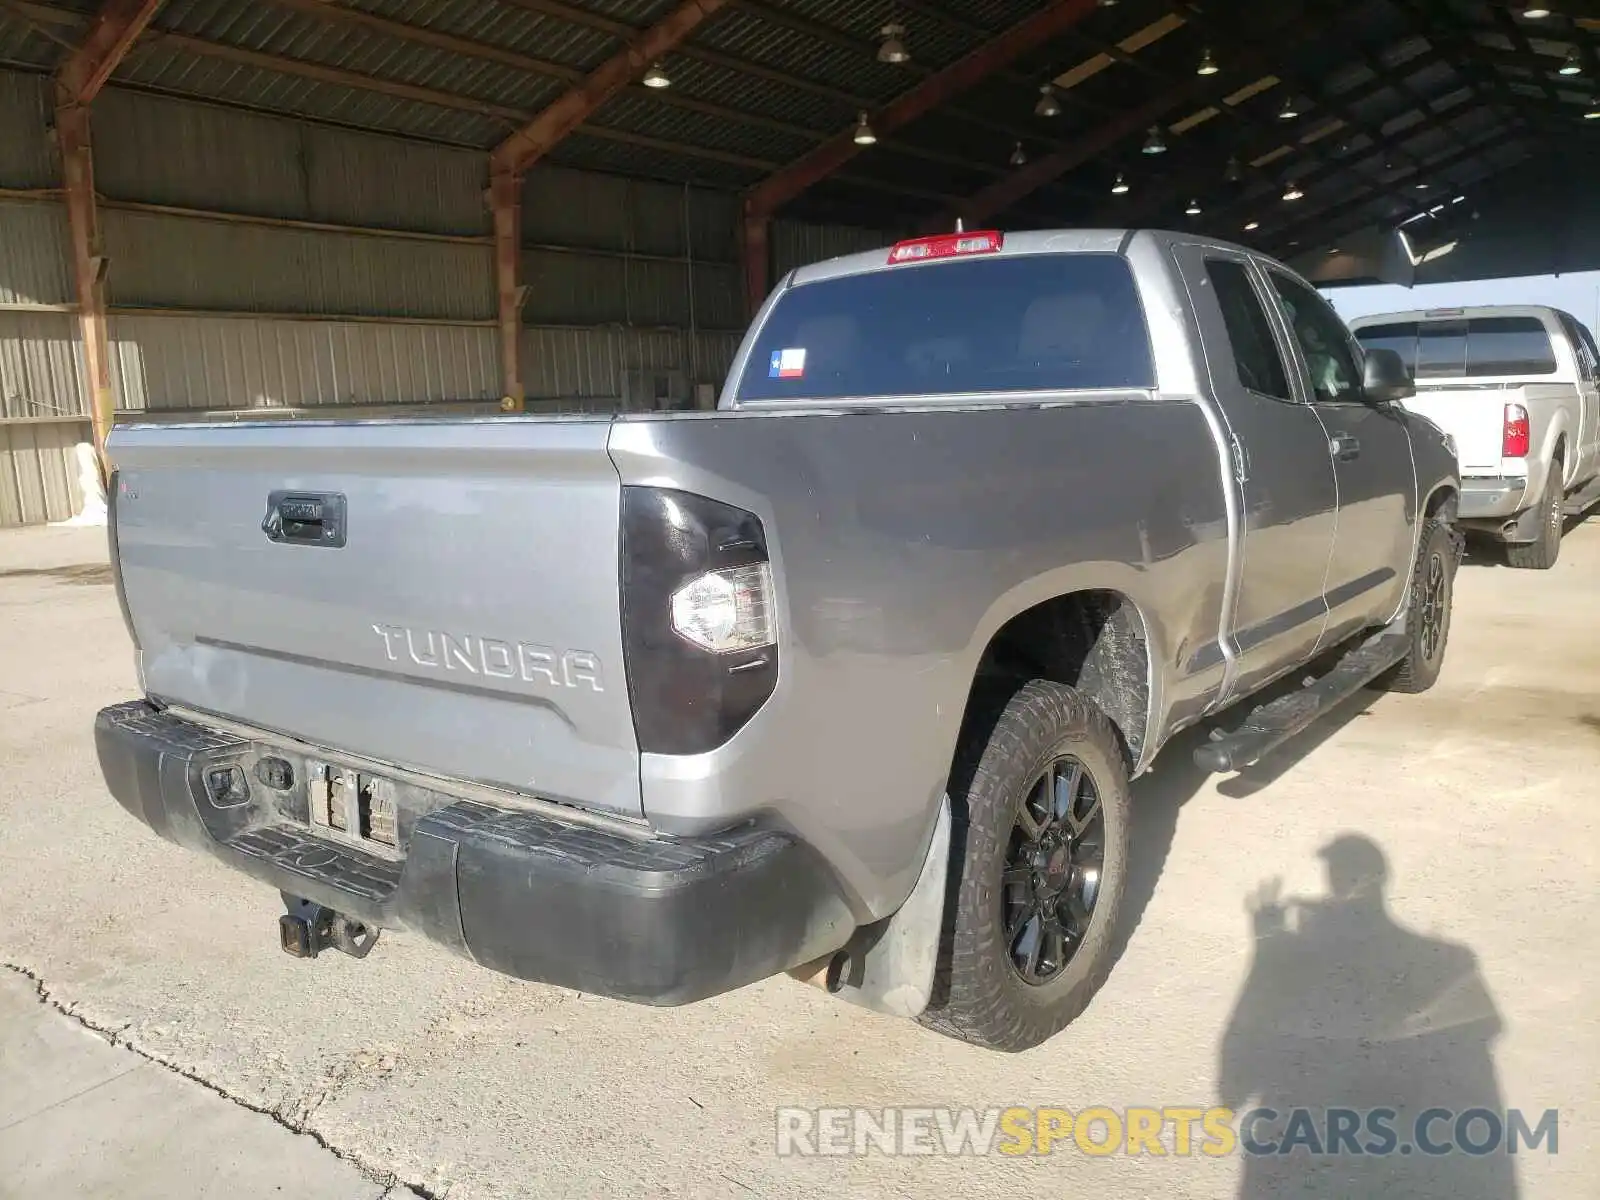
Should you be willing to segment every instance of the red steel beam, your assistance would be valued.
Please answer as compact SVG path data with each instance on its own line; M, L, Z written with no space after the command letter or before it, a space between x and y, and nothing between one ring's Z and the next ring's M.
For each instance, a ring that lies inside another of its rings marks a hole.
M1048 7L1008 29L955 62L931 74L872 115L873 128L880 138L928 113L1014 61L1017 57L1067 30L1096 10L1099 0L1057 0ZM853 141L853 131L848 128L803 157L757 185L747 194L746 213L752 220L769 218L784 204L831 175L863 149Z
M681 44L708 18L724 7L728 0L685 0L677 7L572 86L568 91L499 144L490 154L490 205L493 217L498 320L502 381L502 408L506 411L524 411L526 400L521 371L521 314L524 288L521 282L521 197L523 172L579 127L603 105L625 89L652 64Z
M740 250L743 264L744 288L747 316L753 320L769 291L769 274L771 258L770 239L771 219L746 215L741 227Z
M161 0L106 0L94 19L82 44L62 63L57 72L57 104L89 105L161 6Z
M1013 26L946 67L931 74L872 115L873 128L879 137L914 121L1012 63L1017 57L1080 22L1098 7L1098 0L1057 0L1043 10ZM752 316L762 303L770 286L769 223L776 210L820 181L833 175L863 149L853 141L853 128L844 130L789 166L773 174L747 193L744 206L743 247L746 306Z
M520 172L533 164L648 68L650 64L676 48L706 20L727 4L729 0L684 0L680 5L604 62L491 152L491 169Z

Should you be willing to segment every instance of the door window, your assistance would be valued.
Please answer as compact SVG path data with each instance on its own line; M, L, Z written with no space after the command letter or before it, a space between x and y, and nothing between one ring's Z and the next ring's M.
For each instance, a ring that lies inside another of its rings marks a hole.
M1600 348L1597 347L1590 329L1580 321L1573 317L1573 323L1578 333L1580 342L1585 349L1594 374L1600 375Z
M1268 272L1309 370L1314 399L1321 402L1346 402L1360 400L1362 391L1362 373L1346 326L1330 306L1312 290L1276 272Z
M1596 377L1597 361L1585 327L1569 314L1561 313L1561 320L1565 331L1572 346L1582 379L1586 382L1594 382Z
M1206 271L1218 299L1241 386L1260 394L1284 400L1291 398L1286 372L1268 317L1251 282L1245 265L1233 260L1207 259Z

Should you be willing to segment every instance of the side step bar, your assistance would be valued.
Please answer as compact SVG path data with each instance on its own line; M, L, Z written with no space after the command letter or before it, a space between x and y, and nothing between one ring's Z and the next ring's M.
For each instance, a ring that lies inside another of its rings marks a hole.
M1304 687L1253 710L1239 729L1229 735L1214 730L1211 741L1193 751L1195 764L1210 773L1224 773L1248 767L1399 662L1407 651L1408 639L1403 632L1381 633L1356 646L1322 677L1308 681Z
M1565 498L1564 507L1564 515L1570 517L1583 515L1588 509L1600 501L1600 477L1597 477L1582 489Z

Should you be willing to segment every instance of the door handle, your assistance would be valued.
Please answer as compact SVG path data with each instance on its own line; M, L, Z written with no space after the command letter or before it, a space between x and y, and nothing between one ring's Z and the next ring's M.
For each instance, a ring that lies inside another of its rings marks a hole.
M1331 436L1329 446L1331 455L1338 461L1352 461L1360 456L1360 444L1358 439L1349 434L1339 433Z

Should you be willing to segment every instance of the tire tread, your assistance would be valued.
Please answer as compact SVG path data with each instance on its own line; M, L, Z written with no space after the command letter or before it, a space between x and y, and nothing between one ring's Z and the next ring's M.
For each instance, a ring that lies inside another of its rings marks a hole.
M1045 680L1032 680L1013 694L986 738L971 737L962 747L952 776L953 858L951 896L946 908L933 1004L919 1019L926 1027L947 1036L992 1049L1014 1052L1038 1046L1082 1013L1112 969L1111 939L1102 932L1080 953L1098 951L1086 974L1049 1007L1016 1004L1013 990L1026 986L1012 977L1007 964L993 953L991 922L1000 919L996 881L987 878L989 857L996 841L1009 838L1017 776L1030 768L1043 750L1065 741L1091 744L1115 769L1115 778L1094 777L1106 813L1107 861L1126 863L1128 796L1123 745L1109 718L1070 687ZM1108 873L1095 904L1107 927L1115 926L1123 883Z
M1430 664L1420 656L1420 631L1413 622L1409 627L1411 651L1382 681L1385 689L1393 692L1415 694L1428 690L1436 681L1449 642L1450 624L1447 613L1447 624L1438 659ZM1425 585L1425 571L1434 543L1442 539L1452 544L1447 551L1447 569L1453 573L1460 557L1461 541L1449 524L1436 517L1427 520L1422 533L1408 593L1409 612L1415 613L1420 605ZM1450 598L1453 604L1453 586Z

